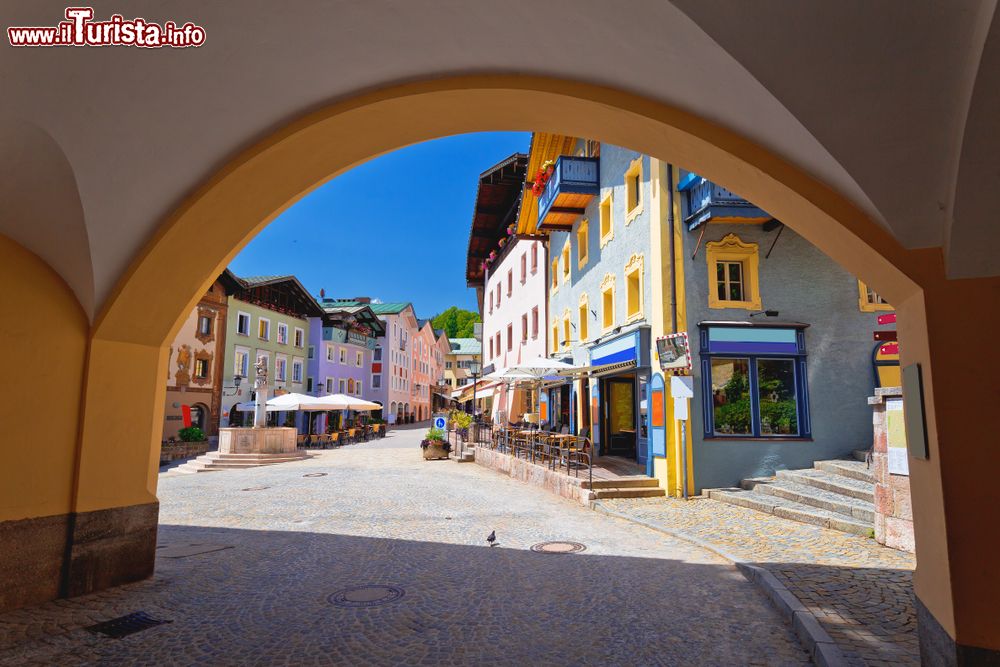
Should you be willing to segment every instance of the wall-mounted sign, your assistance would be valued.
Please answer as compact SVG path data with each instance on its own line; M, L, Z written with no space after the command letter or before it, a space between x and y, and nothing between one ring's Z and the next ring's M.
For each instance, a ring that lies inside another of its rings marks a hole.
M896 323L896 313L889 313L877 316L877 323L880 325L884 325Z
M692 365L688 335L685 331L658 338L656 344L660 367L665 372L690 374Z
M908 475L908 465L906 431L904 413L904 404L902 398L886 399L886 424L888 467L889 473L901 475Z
M693 389L693 379L689 376L682 377L674 376L671 379L671 395L674 400L674 419L680 421L685 421L689 419L688 400L694 396Z
M897 341L897 331L893 330L886 330L884 331L877 331L873 332L874 340L877 341Z

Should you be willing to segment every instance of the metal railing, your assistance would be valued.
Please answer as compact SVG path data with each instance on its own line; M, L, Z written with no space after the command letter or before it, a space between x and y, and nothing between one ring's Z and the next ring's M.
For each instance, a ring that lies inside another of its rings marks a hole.
M534 431L529 435L519 435L512 429L501 426L495 426L488 431L489 437L476 444L514 457L521 458L537 465L539 459L547 464L551 470L561 469L564 460L568 476L572 470L577 479L585 457L589 488L593 488L593 444L589 438L576 435L569 445L560 444L551 437L559 434L538 430ZM582 442L582 446L576 446Z

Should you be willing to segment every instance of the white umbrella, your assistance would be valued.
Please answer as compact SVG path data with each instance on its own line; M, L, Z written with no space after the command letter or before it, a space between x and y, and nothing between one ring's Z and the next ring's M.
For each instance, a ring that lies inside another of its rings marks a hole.
M382 409L383 406L376 403L347 395L338 393L320 397L315 400L326 407L320 409L337 410L346 410L369 411Z
M505 373L519 375L523 377L518 379L533 379L537 380L547 376L554 375L560 371L564 371L575 368L573 365L560 361L543 357L536 357L513 365L504 370Z

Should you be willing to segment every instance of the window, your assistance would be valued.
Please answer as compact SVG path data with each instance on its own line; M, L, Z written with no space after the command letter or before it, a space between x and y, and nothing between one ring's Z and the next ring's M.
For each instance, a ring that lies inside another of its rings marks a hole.
M538 335L539 323L539 315L538 306L532 308L531 315L531 335L532 339L537 339Z
M314 359L315 357L315 347L311 345L308 348L308 350L307 355L308 359Z
M530 265L531 273L534 274L537 272L538 264L538 247L537 243L533 243L531 249L531 263Z
M339 348L339 363L343 365L347 365L347 352L346 348Z
M281 356L276 356L275 371L275 380L283 382L286 381L287 359Z
M334 378L329 378L329 376L326 380L326 394L334 394Z
M292 366L292 383L302 383L303 367L303 362L299 359L294 359Z
M362 367L363 365L363 360L364 354L360 351L356 351L356 358L355 363L356 367Z
M310 377L309 376L306 380L306 392L310 394L313 390L314 386L314 378Z
M706 437L755 437L759 438L810 437L806 380L806 362L803 336L801 330L773 328L741 328L709 326L701 330L702 370L706 378L704 401L713 407L704 414ZM734 355L730 351L735 345L750 353Z
M642 158L640 157L631 163L629 168L625 174L626 218L626 224L628 224L638 216L642 211L643 200L642 197Z
M267 341L270 337L270 322L268 319L261 317L259 321L258 333L260 340Z
M643 318L643 301L642 284L644 259L641 254L633 254L624 270L626 282L626 321L630 321Z
M498 331L495 336L496 349L496 353L499 358L502 349L501 346L501 335Z
M511 351L513 347L513 328L512 324L508 324L507 329L507 350Z
M569 281L570 275L570 244L568 237L562 251L563 281L564 283Z
M382 361L382 351L381 347L376 347L373 352L373 361L378 362Z
M331 344L325 344L326 352L326 360L330 362L334 362L334 346Z
M567 307L563 317L563 339L562 343L564 348L569 348L570 346L571 337L570 328L571 330L570 313Z
M277 331L276 342L280 344L288 344L288 328L287 324L283 323L278 323L277 327Z
M237 318L237 334L245 336L250 336L250 314L243 312L239 312Z
M339 386L339 390L338 388L339 393L346 393L346 380L344 379L340 379L338 384Z
M210 336L212 332L212 317L205 315L200 315L198 318L197 332L202 336Z
M249 377L249 351L244 348L235 348L234 367L234 373L244 378Z
M494 342L492 336L489 341L489 359L493 359L495 355L494 348Z
M602 200L599 205L600 247L604 247L608 242L612 240L614 235L612 210L613 196L610 194Z
M362 395L362 381L358 380L355 385L355 395L360 396Z
M738 308L750 310L761 310L761 302L758 281L758 245L744 243L734 234L730 234L719 241L706 243L706 258L709 274L709 308Z
M585 155L588 157L596 157L600 156L600 142L595 140L587 139L585 145Z
M550 343L551 352L557 352L559 348L559 327L557 321L553 321L552 326L552 337Z
M354 394L355 390L355 382L353 378L349 378L347 381L347 394Z
M526 312L522 317L521 322L521 341L528 341L528 316Z
M588 339L588 329L589 307L589 303L587 295L584 293L580 299L578 310L578 316L579 322L578 326L579 338L581 343Z
M586 264L588 260L589 224L587 219L582 219L576 233L576 237L578 261L578 269L582 269Z
M858 280L859 298L859 309L863 312L889 311L894 309L889 304L873 290L860 280Z
M613 275L608 273L602 281L601 285L602 305L602 328L604 332L614 327L615 323L614 301L615 297L615 279Z
M381 375L377 374L372 376L372 380L371 385L373 389L381 389Z
M208 377L209 369L209 363L208 359L202 358L196 358L194 366L194 377L200 379L205 379Z
M558 286L558 259L552 261L551 286L552 290L555 290Z
M294 332L294 339L293 341L296 348L304 348L304 330L299 327L295 327Z
M527 274L527 252L522 253L520 260L520 281L522 285L526 282Z
M453 367L453 362L449 361L446 361L445 364L445 368L448 369L452 369Z
M513 269L509 269L507 276L507 295L509 298L512 294L513 284Z

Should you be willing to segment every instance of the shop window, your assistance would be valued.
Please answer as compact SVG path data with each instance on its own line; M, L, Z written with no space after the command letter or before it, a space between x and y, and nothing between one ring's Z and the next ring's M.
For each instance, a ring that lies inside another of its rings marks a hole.
M702 372L706 379L704 401L711 409L705 411L705 437L779 438L784 437L810 437L804 337L801 332L788 329L743 329L712 327L702 331ZM784 349L787 354L774 352ZM737 350L750 354L732 353Z
M600 246L603 248L607 243L613 239L614 232L613 227L613 196L610 194L599 203Z
M566 242L561 253L562 257L562 268L563 283L568 282L570 277L570 245L568 237Z
M859 307L862 312L891 311L894 308L862 281L858 279L859 299Z
M643 298L642 287L644 259L642 255L633 254L624 270L626 281L626 322L643 318Z
M266 318L260 318L259 321L258 335L260 340L267 341L270 337L270 321Z
M615 294L615 280L613 275L610 273L606 275L601 284L602 306L602 330L607 331L611 329L615 326L615 314L614 310Z
M578 315L579 321L578 328L580 342L585 342L588 338L589 303L587 295L583 294L580 299L578 310Z
M250 322L251 316L247 313L239 312L237 318L237 334L245 336L250 336Z
M625 222L628 224L638 216L642 211L643 206L642 189L642 181L643 177L642 164L642 158L640 157L633 161L625 174L626 218Z
M708 266L709 292L709 308L737 308L751 310L761 310L758 270L759 262L757 244L744 243L734 234L729 234L720 241L706 243L706 258Z
M277 327L276 342L283 345L288 343L288 328L287 324L283 323L278 323Z
M588 260L589 226L587 219L582 219L576 233L576 237L578 261L578 269L582 269L586 264Z

